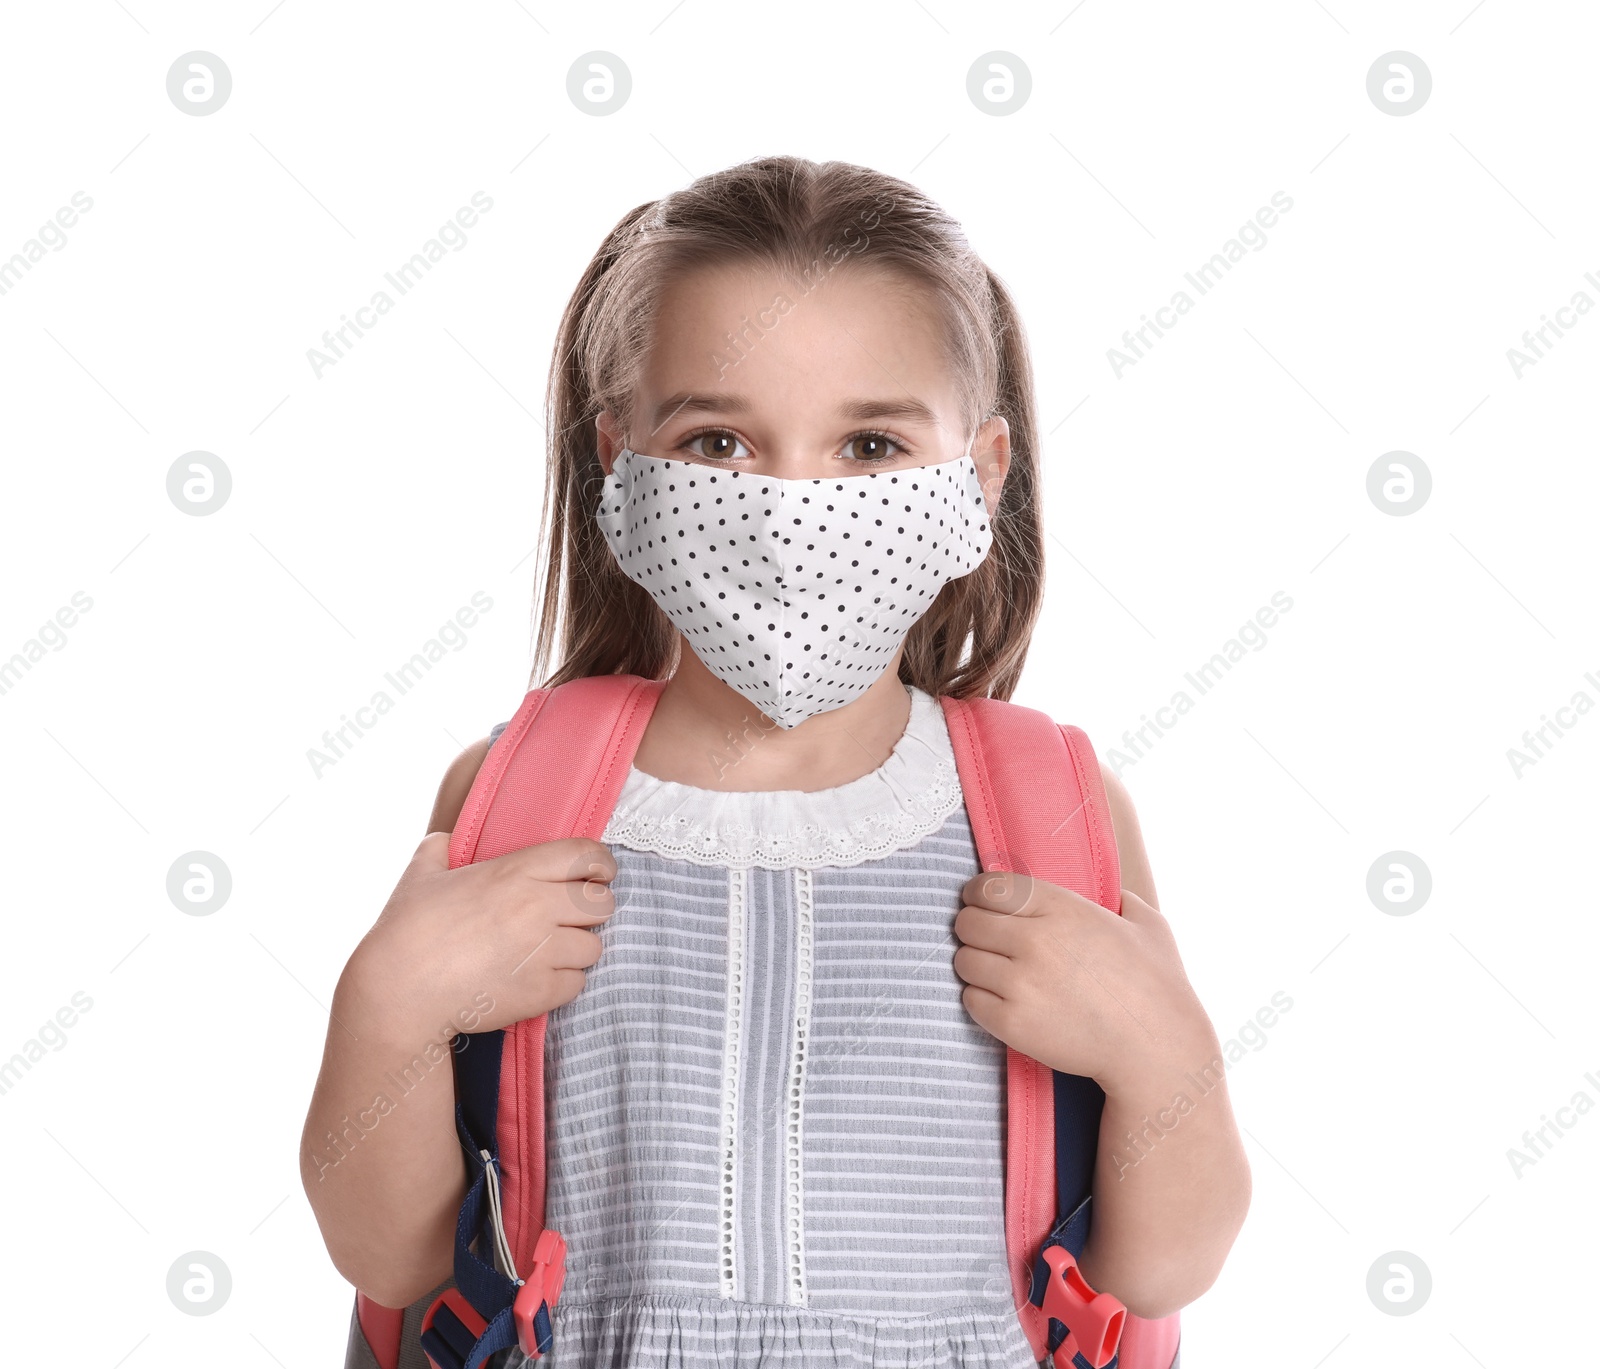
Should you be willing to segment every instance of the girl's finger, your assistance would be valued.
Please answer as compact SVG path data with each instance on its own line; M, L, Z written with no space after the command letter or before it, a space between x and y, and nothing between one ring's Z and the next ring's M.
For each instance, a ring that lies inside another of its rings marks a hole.
M953 925L956 936L964 944L1005 956L1011 956L1021 943L1023 930L1018 919L1004 912L996 912L982 906L966 905L958 913Z
M959 977L969 985L981 988L1001 998L1012 974L1012 961L1004 956L969 945L958 948L953 959L954 968Z
M582 881L565 881L561 886L565 894L565 902L557 916L562 926L590 926L611 916L615 910L615 897L609 885L596 880Z
M562 926L554 930L548 943L543 949L542 954L547 955L549 966L560 969L589 969L600 959L602 943L600 938L595 932L576 927Z
M1005 1002L1001 997L980 986L969 985L962 990L962 1002L968 1013L978 1025L998 1038L1000 1033L995 1029Z
M1032 891L1033 881L1027 875L1011 871L998 870L980 872L968 880L962 891L963 901L999 912L1019 912L1027 908Z

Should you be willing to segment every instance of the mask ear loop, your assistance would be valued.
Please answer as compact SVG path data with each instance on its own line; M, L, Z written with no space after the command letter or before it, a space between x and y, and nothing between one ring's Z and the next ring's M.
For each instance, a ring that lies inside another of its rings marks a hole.
M973 452L978 432L986 421L995 416L992 412L982 417L973 431L966 444L965 457L976 462Z

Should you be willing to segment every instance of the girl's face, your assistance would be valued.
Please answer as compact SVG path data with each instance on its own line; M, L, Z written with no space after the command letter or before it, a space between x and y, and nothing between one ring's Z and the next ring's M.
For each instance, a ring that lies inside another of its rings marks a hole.
M808 293L774 273L747 266L708 268L685 277L664 294L627 432L608 411L597 418L600 462L607 475L623 447L657 458L680 460L791 479L833 478L916 467L972 455L992 514L1009 461L1008 424L1000 417L989 418L974 433L965 428L954 376L944 350L943 324L917 290L885 274L845 265L820 280Z

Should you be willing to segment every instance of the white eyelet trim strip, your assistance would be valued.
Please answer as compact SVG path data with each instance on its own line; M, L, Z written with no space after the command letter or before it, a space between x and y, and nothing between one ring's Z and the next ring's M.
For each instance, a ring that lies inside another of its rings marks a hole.
M740 1063L740 1042L742 1030L746 872L740 868L729 871L729 907L727 949L725 1036L724 1040L720 1161L721 1181L719 1237L719 1272L720 1294L725 1299L736 1297L735 1243L735 1203Z
M911 707L906 728L882 766L855 780L823 790L719 791L664 780L631 767L602 838L604 842L699 864L776 869L853 866L914 845L937 828L962 801L960 781L941 703L927 692L910 687Z
M796 1306L806 1306L802 1154L805 1071L811 1012L813 968L813 883L811 871L802 867L794 872L797 907L795 993L793 1035L787 1082L788 1099L785 1145L787 1301Z

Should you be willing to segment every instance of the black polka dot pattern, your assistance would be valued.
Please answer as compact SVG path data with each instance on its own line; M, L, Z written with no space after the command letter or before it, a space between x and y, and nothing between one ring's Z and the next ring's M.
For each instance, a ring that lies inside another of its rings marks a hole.
M596 517L621 568L653 596L707 667L785 728L853 700L882 674L890 658L947 581L965 576L983 560L993 540L976 467L969 456L929 466L827 479L781 479L687 461L658 459L623 450L608 479Z

